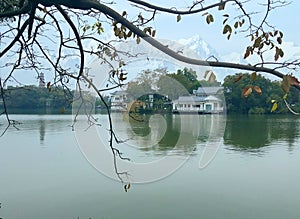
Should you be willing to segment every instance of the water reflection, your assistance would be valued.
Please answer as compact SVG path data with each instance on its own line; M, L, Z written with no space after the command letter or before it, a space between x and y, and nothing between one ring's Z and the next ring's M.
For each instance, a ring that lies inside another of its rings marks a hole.
M166 152L172 151L183 155L195 151L200 144L205 143L209 140L217 141L221 141L223 137L225 117L221 115L176 115L168 114L160 115L162 114L148 115L127 115L119 116L122 114L113 114L114 124L117 124L116 129L116 133L123 139L130 139L127 143L128 146L132 146L141 151L155 151L157 155L165 155Z
M40 140L40 144L42 145L44 143L46 130L45 120L39 120L39 126Z
M176 150L179 153L185 154L200 150L209 141L214 140L214 134L216 142L223 140L226 147L231 149L256 151L280 141L292 151L299 141L300 133L300 118L290 115L258 115L253 115L249 116L241 115L231 115L226 117L222 115L174 115L170 114L162 115L139 115L139 117L130 117L117 113L113 115L113 120L116 131L121 140L127 140L127 145L144 152L154 152L158 155L162 155L172 150ZM60 115L13 115L13 119L21 122L20 131L37 130L39 134L38 138L42 146L45 142L48 135L70 130L72 129L68 127L71 123L71 117ZM106 121L106 115L99 115L102 121ZM0 122L0 126L4 127L5 121L3 118ZM225 132L221 135L222 127L226 124ZM11 127L11 131L18 131Z
M274 141L285 141L288 145L290 150L292 150L293 145L299 137L299 118L292 116L263 116L265 115L256 116L231 116L227 119L225 132L224 137L224 144L229 145L234 148L238 149L253 150L261 148L267 146L271 145Z

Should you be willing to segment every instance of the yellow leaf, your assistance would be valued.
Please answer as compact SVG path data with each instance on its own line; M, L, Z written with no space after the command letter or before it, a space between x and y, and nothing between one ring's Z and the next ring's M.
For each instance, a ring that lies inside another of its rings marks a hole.
M275 100L271 100L272 103L275 103L277 101Z
M211 71L210 70L206 70L204 76L205 79L207 76Z
M212 71L209 77L208 81L212 83L216 81L216 77L214 73Z
M291 77L289 75L285 75L284 74L283 79L281 83L281 87L285 93L288 93L290 91L291 81Z
M251 75L251 79L252 81L256 80L257 77L257 73L255 72L254 71Z
M65 113L65 109L66 108L62 107L61 112L63 115Z
M271 112L273 112L277 110L278 106L277 102L274 102L272 107Z
M286 100L288 95L287 92L283 97L284 100Z

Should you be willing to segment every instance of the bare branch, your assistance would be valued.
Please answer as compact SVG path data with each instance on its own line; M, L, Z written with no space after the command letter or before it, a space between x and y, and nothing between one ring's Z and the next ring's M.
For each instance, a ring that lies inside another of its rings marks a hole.
M84 64L84 53L83 48L79 34L76 27L70 18L62 8L61 6L57 5L56 6L56 7L66 20L70 26L73 31L76 38L80 53L80 66L79 70L78 79L83 74Z

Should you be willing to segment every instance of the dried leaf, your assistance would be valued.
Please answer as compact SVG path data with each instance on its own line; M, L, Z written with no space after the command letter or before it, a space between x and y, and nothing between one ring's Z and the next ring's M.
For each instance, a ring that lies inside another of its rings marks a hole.
M290 84L293 85L300 85L300 84L299 80L295 77L294 76L290 76Z
M224 10L225 8L225 3L223 3L219 5L218 10Z
M209 14L206 18L206 22L209 24L213 22L214 22L214 20L213 15Z
M181 15L179 13L177 16L177 21L178 23L181 19Z
M235 83L241 80L243 76L244 75L240 75L236 78L235 78L233 82Z
M251 96L252 91L252 87L250 86L248 86L244 88L242 92L242 96L243 98L247 98L250 94Z
M253 89L257 92L255 93L262 94L262 91L260 87L256 86L253 87Z
M283 38L279 37L278 36L277 41L279 44L282 44L282 39Z
M248 47L244 55L244 59L246 59L250 54L250 49Z
M238 20L236 23L235 21L234 28L238 28L239 24Z
M153 30L151 36L154 37L155 37L156 31L157 30Z
M262 41L262 37L260 37L256 38L256 40L254 42L253 47L258 48L260 45Z
M63 115L65 113L65 109L66 108L62 107L61 112Z
M138 38L137 36L136 43L139 44L141 40L139 36Z
M257 77L257 73L255 72L254 71L251 75L251 80L254 81L255 81Z
M47 84L47 88L49 91L50 93L51 89L51 83L49 81Z
M125 73L121 73L119 79L121 81L123 81L127 79L127 77L125 77Z

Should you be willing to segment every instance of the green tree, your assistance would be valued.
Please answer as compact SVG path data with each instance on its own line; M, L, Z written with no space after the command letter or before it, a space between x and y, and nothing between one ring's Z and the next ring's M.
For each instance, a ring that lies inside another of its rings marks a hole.
M276 81L272 81L266 78L261 75L256 75L256 73L251 74L238 74L231 76L227 76L224 80L223 87L224 85L224 94L227 106L228 113L241 113L245 114L252 113L271 113L272 103L272 99L280 102L276 111L278 113L284 113L288 112L288 111L283 102L282 99L285 93L281 88L281 82ZM288 96L294 97L288 100L288 101L298 105L299 101L299 97L293 93ZM253 91L248 95L244 95L243 92L249 88Z

